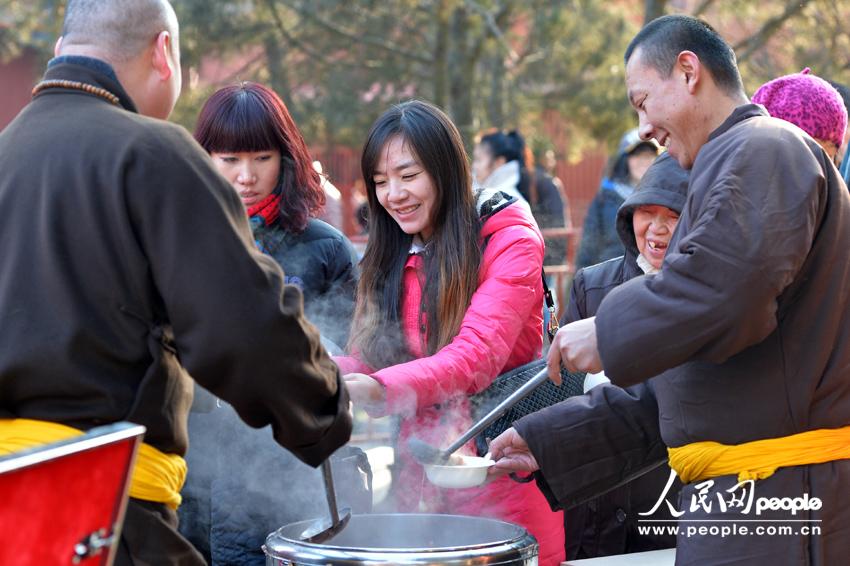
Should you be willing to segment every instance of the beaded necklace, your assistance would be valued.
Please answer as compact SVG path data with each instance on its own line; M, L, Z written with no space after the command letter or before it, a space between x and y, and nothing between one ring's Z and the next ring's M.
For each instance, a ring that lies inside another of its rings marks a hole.
M67 89L78 90L101 97L118 107L120 98L106 89L89 84L76 81L53 79L55 80L46 80L36 84L32 91L32 97L36 96L41 91L52 88L63 88Z

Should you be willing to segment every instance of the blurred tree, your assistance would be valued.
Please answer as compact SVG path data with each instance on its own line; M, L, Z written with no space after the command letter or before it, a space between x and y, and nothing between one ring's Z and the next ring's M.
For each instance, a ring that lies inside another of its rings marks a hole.
M180 18L185 90L172 119L192 129L201 104L214 88L235 80L255 80L268 83L282 95L311 144L359 146L371 121L390 104L413 97L425 98L448 110L469 144L475 132L489 126L517 127L530 139L545 139L544 117L555 112L570 124L572 154L601 139L612 145L636 121L624 95L622 54L629 40L647 20L665 13L688 13L705 18L735 46L749 93L770 78L810 66L816 74L847 84L850 80L850 3L845 0L775 0L757 3L738 0L462 0L172 0ZM65 0L0 0L0 57L14 57L23 46L36 49L47 60L60 29ZM226 75L207 72L214 61L239 61Z
M644 25L649 22L665 14L666 0L645 0L644 17Z
M0 0L0 61L6 61L20 55L22 49L27 48L34 50L45 61L51 56L54 44L61 31L65 2L61 0L31 0L27 1L9 0Z

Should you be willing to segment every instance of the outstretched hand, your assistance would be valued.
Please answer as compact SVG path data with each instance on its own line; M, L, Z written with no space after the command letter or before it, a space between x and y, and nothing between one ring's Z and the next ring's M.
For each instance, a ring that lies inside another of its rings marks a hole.
M568 324L560 329L553 340L547 356L547 365L549 372L549 379L559 386L561 382L560 370L562 366L571 372L578 372L597 373L603 370L602 364L597 345L596 335L595 316Z
M496 463L488 471L488 475L497 477L506 475L512 472L521 472L530 473L540 469L538 464L525 441L513 427L506 430L490 443L489 450L491 457Z
M354 405L366 408L375 408L382 407L386 401L386 391L382 384L373 378L367 375L358 373L351 373L343 376L344 382L348 390L350 397Z

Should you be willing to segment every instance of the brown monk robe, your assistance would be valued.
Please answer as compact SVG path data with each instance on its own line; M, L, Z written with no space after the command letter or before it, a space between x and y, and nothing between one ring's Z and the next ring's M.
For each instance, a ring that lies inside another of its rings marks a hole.
M160 84L159 79L171 81L179 67L174 14L167 2L154 0L76 0L68 6L64 45L44 76L47 82L0 137L0 419L25 418L61 423L83 430L124 419L147 426L145 442L165 453L183 455L187 446L187 413L192 400L192 378L230 404L253 427L272 426L277 441L307 463L317 465L348 440L351 428L347 394L337 369L320 344L318 331L303 317L301 291L285 284L279 265L256 250L239 196L214 169L207 155L183 128L138 113L164 118L170 111L180 86ZM203 560L176 531L176 513L163 504L130 499L117 564L200 564ZM117 48L133 44L133 26L146 26L145 8L164 16L164 31L140 34L140 55L114 58L100 43L113 36L91 33L99 26L129 28Z
M567 508L632 479L666 459L666 447L708 440L730 445L824 428L835 429L850 424L850 197L835 168L814 140L753 104L739 107L702 148L691 175L689 197L659 274L630 280L608 293L597 312L597 334L606 374L614 384L629 388L603 387L522 419L514 425L537 459L545 483L541 484L553 504ZM755 498L820 498L823 508L804 512L772 511L755 516L755 508L722 511L717 498L739 482L735 474L716 477L706 497L712 509L690 506L700 499L698 481L685 485L681 493L682 520L732 519L817 520L821 523L771 523L792 526L795 536L684 536L685 521L677 541L677 564L842 565L850 552L850 459L827 463L779 468L771 477L754 482ZM741 247L753 252L745 258L727 255L724 269L713 259ZM765 147L742 162L741 147ZM820 536L799 531L801 526L820 528ZM765 184L765 174L784 182ZM751 231L757 227L769 234L763 237Z
M817 142L789 123L767 116L764 108L747 102L731 48L706 24L685 16L664 16L645 26L627 50L626 83L645 137L656 137L691 174L687 200L659 274L626 282L605 296L594 320L574 322L559 331L557 352L568 366L593 367L599 360L614 385L643 387L632 396L609 386L587 398L559 405L515 423L516 430L529 446L555 501L566 502L585 492L617 484L663 458L665 446L688 452L690 444L712 441L727 447L825 429L846 431L850 418L850 195L833 164ZM760 456L747 455L723 472L683 482L677 565L846 565L850 549L850 470L846 441L828 441L811 454L791 439L792 448L806 457L784 465L732 495L727 491L739 483L738 473L757 469L790 445L787 439ZM732 525L791 528L787 533L688 534L687 527ZM816 497L821 503L790 510L793 499L800 505ZM758 503L777 506L757 514ZM713 454L709 463L723 462L723 457ZM731 506L733 495L745 504Z

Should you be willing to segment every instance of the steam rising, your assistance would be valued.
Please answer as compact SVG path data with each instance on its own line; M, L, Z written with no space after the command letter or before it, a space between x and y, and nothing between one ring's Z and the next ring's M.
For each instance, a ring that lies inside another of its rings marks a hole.
M265 563L261 547L269 533L291 524L327 516L328 508L320 471L303 463L273 440L270 427L258 430L244 424L231 407L196 387L196 401L189 419L190 447L187 456L189 472L180 510L181 530L207 557L223 563ZM446 493L427 482L422 467L411 459L405 440L412 434L436 446L446 447L472 425L465 393L458 395L451 384L439 384L446 389L435 394L441 401L438 405L417 410L417 394L413 388L404 389L397 400L402 418L400 434L403 442L395 447L394 494L379 507L382 512L416 512L443 511L447 508ZM322 331L323 344L331 355L342 354L353 312L353 301L344 293L332 293L307 302L305 310L310 321ZM351 447L345 447L335 454L334 473L340 507L350 506L355 514L371 510L371 495L363 486L368 483L362 462L358 471L351 456L343 463L335 458L351 453ZM475 389L487 385L480 375L486 372L478 368L474 377ZM405 347L404 335L384 337L395 345ZM470 444L458 452L475 455L474 447ZM341 369L346 373L345 363L340 361Z

